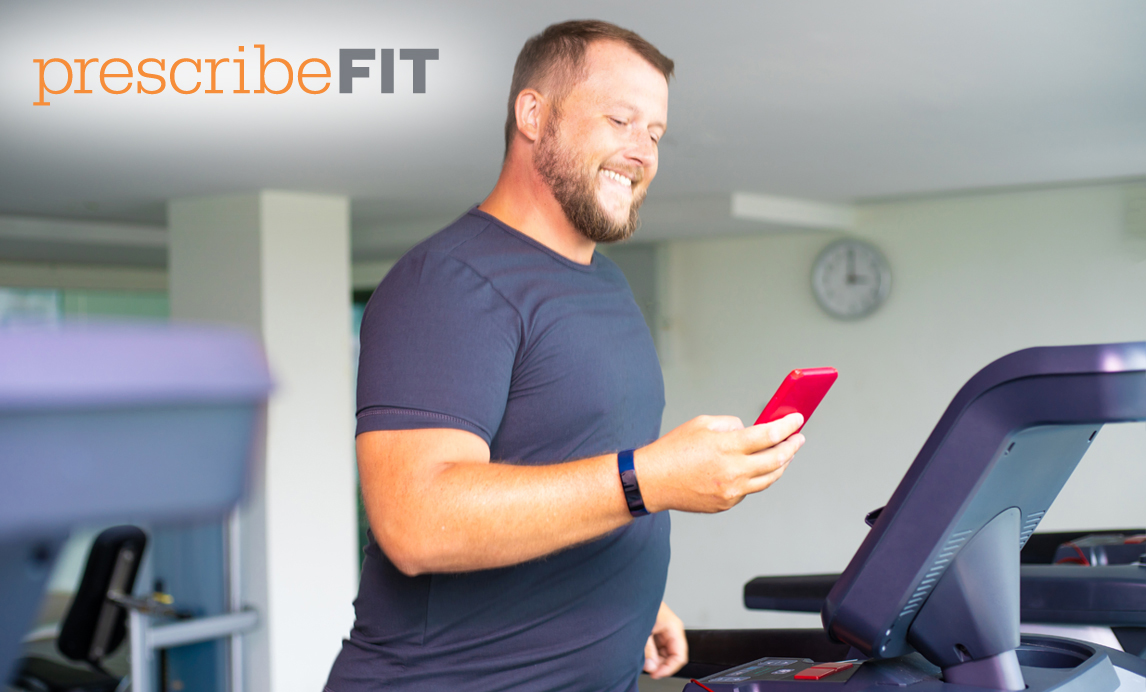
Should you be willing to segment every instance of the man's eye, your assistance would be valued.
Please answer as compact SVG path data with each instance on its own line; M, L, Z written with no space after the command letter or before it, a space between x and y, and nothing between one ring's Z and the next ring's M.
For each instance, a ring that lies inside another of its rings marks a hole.
M619 126L625 126L626 124L625 122L621 120L616 118L610 117L609 119L615 124Z

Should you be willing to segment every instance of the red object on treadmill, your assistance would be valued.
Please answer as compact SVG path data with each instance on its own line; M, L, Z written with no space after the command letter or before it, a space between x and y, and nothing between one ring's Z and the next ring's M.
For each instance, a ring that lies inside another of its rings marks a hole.
M757 425L774 421L796 412L803 416L805 424L838 377L836 368L825 367L821 368L798 369L791 371L781 384L756 421Z
M825 663L817 664L802 671L793 677L797 680L819 680L841 671L851 668L854 664L850 662L838 662L836 663Z

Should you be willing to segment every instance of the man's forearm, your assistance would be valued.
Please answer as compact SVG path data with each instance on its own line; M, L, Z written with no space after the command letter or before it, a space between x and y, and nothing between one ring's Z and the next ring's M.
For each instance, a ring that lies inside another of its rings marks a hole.
M615 454L544 466L522 466L475 460L420 463L404 469L400 463L386 465L400 477L377 477L367 468L361 468L368 513L376 539L393 563L406 574L471 571L521 563L596 538L631 521L618 478Z

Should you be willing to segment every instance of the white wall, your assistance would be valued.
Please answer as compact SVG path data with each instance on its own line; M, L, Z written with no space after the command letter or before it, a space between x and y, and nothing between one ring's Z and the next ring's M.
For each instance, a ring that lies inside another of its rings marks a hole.
M742 585L756 575L839 572L865 535L864 513L884 504L955 392L970 376L993 359L1027 346L1146 340L1146 237L1126 233L1124 187L1108 185L922 199L862 205L856 234L881 246L893 269L893 288L887 304L870 318L850 323L829 318L814 302L809 281L811 262L834 235L807 233L668 244L662 251L660 340L667 392L664 431L700 413L735 414L750 424L783 376L792 368L830 365L840 369L840 379L805 430L808 441L779 484L721 516L673 515L673 556L666 599L690 627L817 626L819 616L747 612L741 602ZM1105 428L1041 528L1143 526L1146 522L1140 495L1146 484L1146 425Z

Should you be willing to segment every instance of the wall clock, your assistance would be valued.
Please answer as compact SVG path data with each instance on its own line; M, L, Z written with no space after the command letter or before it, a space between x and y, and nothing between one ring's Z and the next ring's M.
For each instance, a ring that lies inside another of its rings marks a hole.
M877 247L867 242L855 239L843 239L832 242L819 254L814 263L811 278L813 291L819 305L832 316L843 319L857 319L872 313L885 301L890 291L891 273L887 260Z

